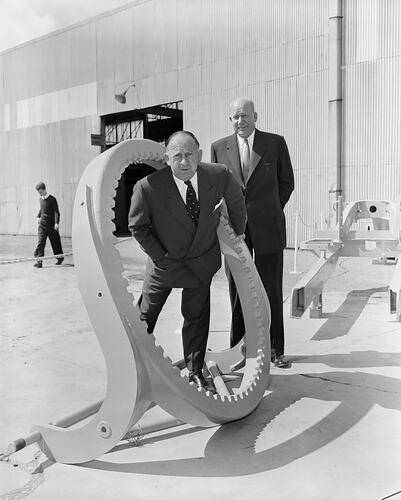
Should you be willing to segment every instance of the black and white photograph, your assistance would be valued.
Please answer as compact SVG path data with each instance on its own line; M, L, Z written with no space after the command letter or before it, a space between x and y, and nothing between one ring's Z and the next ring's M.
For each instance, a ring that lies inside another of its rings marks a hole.
M1 0L0 7L0 500L256 500L401 500L401 0Z

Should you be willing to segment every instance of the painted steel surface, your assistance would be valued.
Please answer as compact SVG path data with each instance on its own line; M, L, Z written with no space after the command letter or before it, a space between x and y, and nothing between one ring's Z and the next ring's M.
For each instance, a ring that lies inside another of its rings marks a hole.
M373 251L394 251L399 247L400 237L400 203L383 200L357 200L343 205L341 199L338 205L339 221L334 231L315 231L314 238L301 243L301 248L311 250L321 257L318 261L298 282L293 288L291 294L291 317L301 317L312 302L322 294L325 283L329 278L336 267L337 261L340 256L357 257ZM395 271L390 291L390 308L399 315L400 274ZM365 230L357 230L362 222L367 226Z
M227 383L229 394L214 394L196 389L181 372L179 362L173 365L160 346L156 347L154 336L147 334L145 323L140 320L139 310L123 276L123 266L116 248L117 239L113 234L113 199L119 179L127 166L133 163L149 163L158 168L165 168L161 161L164 149L160 144L145 139L133 139L122 142L95 158L88 166L81 177L76 194L73 223L73 249L80 290L91 321L104 355L107 371L107 391L98 413L81 425L68 429L50 425L34 426L32 430L41 434L40 447L50 458L63 463L81 463L98 457L114 447L154 402L179 420L195 425L207 427L243 418L254 410L261 400L268 385L270 361L270 305L245 242L234 233L226 216L222 212L218 232L220 246L236 282L243 308L246 330L246 349L242 345L220 352L207 352L205 362L217 366L223 374L231 373L243 365L243 375L231 386Z

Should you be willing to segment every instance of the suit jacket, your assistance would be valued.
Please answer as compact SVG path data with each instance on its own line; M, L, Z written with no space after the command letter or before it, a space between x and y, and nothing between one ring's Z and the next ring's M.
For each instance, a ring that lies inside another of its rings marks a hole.
M198 167L198 193L200 205L199 221L197 226L187 215L186 206L176 186L170 167L163 168L137 182L134 187L129 215L129 227L133 235L150 258L147 265L147 277L167 287L187 288L207 284L221 266L221 254L216 232L219 221L220 209L215 207L225 198L232 226L239 235L245 231L245 202L241 187L226 166L201 163Z
M287 146L283 137L275 134L263 132L256 129L254 138L249 175L246 185L243 180L237 139L236 134L223 138L213 143L211 147L211 160L226 165L241 184L245 192L247 215L247 228L256 254L267 254L277 252L285 248L286 244L286 236L285 219L283 210L294 188L294 175Z

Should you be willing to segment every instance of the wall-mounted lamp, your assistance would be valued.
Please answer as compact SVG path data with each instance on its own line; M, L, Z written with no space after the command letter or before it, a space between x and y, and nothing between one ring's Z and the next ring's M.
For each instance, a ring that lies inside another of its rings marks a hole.
M128 90L132 87L136 87L135 86L134 82L133 84L129 85L125 91L121 94L115 94L115 96L114 96L116 101L122 104L125 104L126 102L126 94Z

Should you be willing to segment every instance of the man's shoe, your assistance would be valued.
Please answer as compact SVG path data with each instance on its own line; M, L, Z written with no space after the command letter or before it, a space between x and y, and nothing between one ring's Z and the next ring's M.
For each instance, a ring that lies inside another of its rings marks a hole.
M35 263L34 266L34 267L38 268L42 268L43 266L42 262L40 261L39 261Z
M201 371L195 371L189 373L189 383L192 384L196 384L197 388L199 389L203 389L206 391L210 391L214 393L216 392L215 388L213 384L206 381Z
M57 258L56 265L61 265L64 259L62 256L61 258Z
M283 356L284 355L276 355L272 357L271 360L275 367L281 368L283 369L288 368L291 366L291 362L289 360L285 360Z

